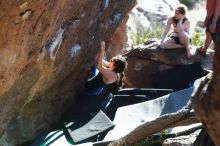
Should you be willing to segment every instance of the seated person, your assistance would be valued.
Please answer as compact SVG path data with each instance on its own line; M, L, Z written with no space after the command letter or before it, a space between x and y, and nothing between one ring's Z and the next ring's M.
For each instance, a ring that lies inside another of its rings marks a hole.
M171 17L168 18L167 24L164 30L162 37L161 44L160 43L161 48L180 48L184 47L186 48L187 56L189 59L192 57L192 54L190 50L190 37L189 33L190 27L190 22L186 16L186 13L187 9L185 5L179 5L175 10L175 15ZM166 36L169 31L172 25L173 31L170 36L166 39Z
M88 94L89 95L96 95L101 93L102 91L106 86L116 82L118 79L118 73L122 73L124 70L126 66L126 61L124 57L120 56L113 57L109 62L103 59L105 52L105 42L101 42L101 49L99 53L97 54L96 59L96 68L98 69L99 73L87 81L86 85L85 86L84 93Z

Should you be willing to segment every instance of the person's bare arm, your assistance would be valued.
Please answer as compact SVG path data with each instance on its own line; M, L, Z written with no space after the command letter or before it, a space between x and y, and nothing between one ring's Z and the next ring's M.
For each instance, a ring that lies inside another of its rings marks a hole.
M161 42L161 47L164 48L164 41L168 32L169 32L172 22L172 17L169 17L166 25L162 35Z
M99 56L102 54L100 54L102 49L100 49L100 52L96 55L95 59L96 57L95 61L96 59L96 63L97 65L100 60L99 59L102 58L102 65L106 67L107 69L109 66L109 62L103 59L104 58L105 50L105 43L103 42L101 42L101 48L103 48L102 56ZM99 58L99 57L100 57L101 58Z
M210 26L210 32L214 33L216 28L216 24L220 16L220 0L216 0L216 5L214 15L212 22L212 24Z
M105 52L105 42L103 40L101 43L101 50L103 50L104 51L102 59L102 65L107 68L109 67L109 62L103 59Z
M110 63L107 61L103 59L102 60L102 65L106 67L107 68L108 68Z
M105 65L107 64L104 64L109 62L106 61L105 63L105 59L104 61L103 59L105 52L105 46L104 42L101 42L101 51L99 56L97 60L97 68L102 75L103 75L104 81L106 83L110 83L114 82L117 78L117 74L112 71L107 67Z

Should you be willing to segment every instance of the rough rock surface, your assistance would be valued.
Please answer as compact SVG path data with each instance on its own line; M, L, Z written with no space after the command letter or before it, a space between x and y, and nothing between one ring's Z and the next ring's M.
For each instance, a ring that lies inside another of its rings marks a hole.
M120 25L117 29L113 36L112 35L111 41L110 43L107 51L106 54L107 59L109 59L115 56L123 53L126 47L127 39L127 30L126 32L127 21L129 17L127 15L127 18L124 18L124 19Z
M201 130L197 130L197 131L189 135L181 136L173 138L171 138L164 140L164 143L163 141L162 146L194 146L194 141L195 143L196 138L199 134Z
M36 0L28 1L20 0L15 1L1 0L0 5L0 76L0 144L5 146L10 145L16 145L32 139L41 132L47 130L60 119L61 114L76 98L82 88L87 76L90 67L94 62L94 58L99 48L100 40L105 40L108 46L113 34L124 18L128 17L128 13L134 6L137 0L110 0L112 1L105 0L101 1L93 0L64 0L66 1L56 0L52 1L48 0Z
M208 50L208 54L205 58L200 56L196 51L196 47L193 47L192 50L193 54L194 54L192 59L187 59L186 54L186 52L184 48L172 49L161 49L159 46L159 40L149 40L145 45L141 45L137 46L131 50L129 51L124 55L127 59L128 64L127 68L124 73L124 77L123 78L122 77L123 87L142 88L151 88L153 87L152 82L152 75L157 72L173 68L173 66L177 65L186 64L191 64L191 63L200 61L202 65L205 69L212 70L213 54L212 50Z

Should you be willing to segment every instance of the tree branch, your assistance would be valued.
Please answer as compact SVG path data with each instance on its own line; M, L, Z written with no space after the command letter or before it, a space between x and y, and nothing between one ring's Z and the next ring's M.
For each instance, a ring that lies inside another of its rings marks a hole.
M185 107L175 113L172 113L164 115L156 119L145 123L141 125L136 128L131 132L125 136L115 141L111 142L108 146L133 146L135 143L140 142L140 141L145 139L146 137L161 131L164 129L170 128L178 126L182 126L191 124L199 122L198 121L196 117L195 118L194 112L191 107L191 102L189 102Z

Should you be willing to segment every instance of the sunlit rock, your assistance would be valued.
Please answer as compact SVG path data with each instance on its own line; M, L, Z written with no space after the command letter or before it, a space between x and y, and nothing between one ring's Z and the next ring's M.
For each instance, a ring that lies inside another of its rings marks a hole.
M0 5L0 24L1 28L0 33L0 115L0 145L8 146L17 145L32 139L42 132L47 130L54 126L60 119L62 113L70 104L74 102L77 96L83 88L85 82L90 68L95 61L94 59L99 49L101 40L107 41L111 39L114 33L123 20L128 17L129 12L134 6L137 0L110 0L103 0L99 1L95 0L88 1L84 0L73 1L69 0L56 0L52 1L48 0L30 1L13 1L1 0Z

